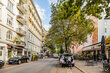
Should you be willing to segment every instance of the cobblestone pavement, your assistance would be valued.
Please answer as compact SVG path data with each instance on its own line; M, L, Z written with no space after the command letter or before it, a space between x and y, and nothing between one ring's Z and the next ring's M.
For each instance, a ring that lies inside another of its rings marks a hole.
M80 70L75 67L70 68L66 67L61 67L58 63L57 59L49 58L50 59L40 60L36 62L32 62L19 65L13 65L6 67L5 67L1 69L0 68L0 73L82 73Z

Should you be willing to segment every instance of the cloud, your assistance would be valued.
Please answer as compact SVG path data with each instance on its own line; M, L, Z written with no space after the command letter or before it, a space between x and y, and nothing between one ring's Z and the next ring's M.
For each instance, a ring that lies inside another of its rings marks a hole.
M53 3L57 3L57 0L48 0L49 4Z
M50 29L51 25L50 24L46 24L42 26L48 31Z
M43 21L44 20L45 20L46 15L45 14L45 9L41 8L37 3L35 0L35 5L39 15Z

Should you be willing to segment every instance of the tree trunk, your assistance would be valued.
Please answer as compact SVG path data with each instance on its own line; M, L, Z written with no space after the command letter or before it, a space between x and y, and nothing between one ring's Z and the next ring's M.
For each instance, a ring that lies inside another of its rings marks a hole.
M66 53L68 51L66 42L65 45Z
M68 51L67 48L66 37L65 39L65 47L66 53Z

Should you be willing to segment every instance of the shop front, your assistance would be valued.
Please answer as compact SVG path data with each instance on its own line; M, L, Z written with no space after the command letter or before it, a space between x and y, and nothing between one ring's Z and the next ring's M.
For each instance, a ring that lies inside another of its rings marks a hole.
M96 61L97 59L97 61L101 60L101 50L100 43L95 43L97 44L94 44L87 46L83 48L82 53L86 54L87 56L88 54L91 55L92 59Z
M0 60L8 61L7 60L8 57L7 56L8 52L7 54L7 49L6 44L4 44L0 43Z
M12 55L12 49L13 49L11 45L7 45L8 53L8 57L9 59Z
M21 46L15 45L15 49L17 50L17 56L20 56L25 55L25 50L24 46Z

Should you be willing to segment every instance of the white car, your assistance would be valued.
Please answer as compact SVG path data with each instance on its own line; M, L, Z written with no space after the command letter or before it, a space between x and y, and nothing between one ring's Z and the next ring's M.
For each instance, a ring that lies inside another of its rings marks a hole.
M66 66L68 65L69 67L70 65L74 66L74 62L75 62L72 54L70 54L66 53L66 54L61 55L59 59L59 63L63 66L61 67Z
M58 58L58 54L53 54L53 56L54 58Z

